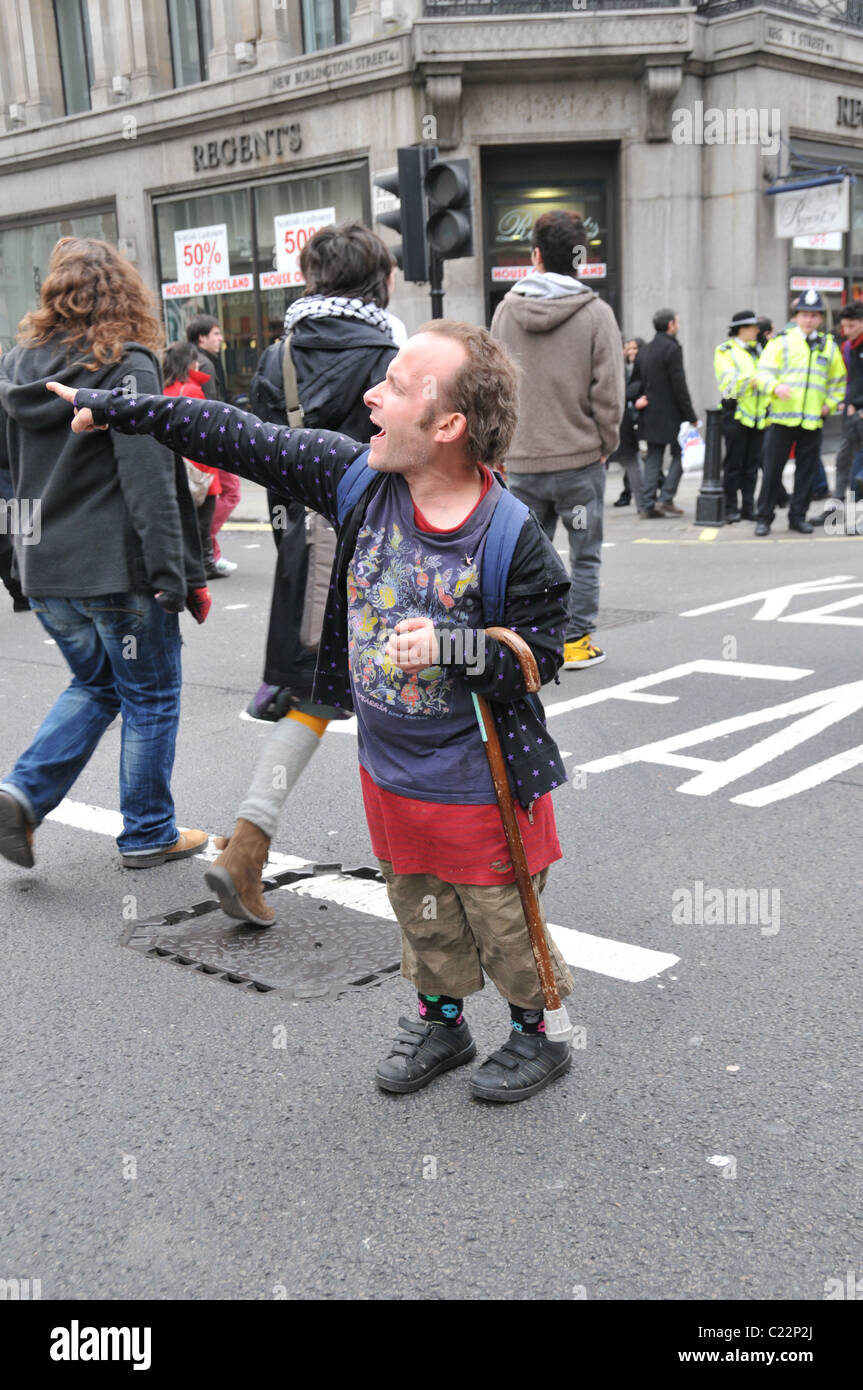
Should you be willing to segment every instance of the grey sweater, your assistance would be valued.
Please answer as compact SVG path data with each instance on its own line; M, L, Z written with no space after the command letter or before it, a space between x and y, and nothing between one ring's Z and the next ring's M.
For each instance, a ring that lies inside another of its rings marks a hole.
M168 449L150 438L118 436L112 433L72 434L70 406L44 388L47 381L56 380L78 388L105 389L127 383L127 389L155 394L162 390L159 362L148 349L130 342L121 362L89 371L81 365L69 365L65 345L57 341L35 348L16 346L0 359L0 464L10 469L22 520L33 520L32 534L15 537L16 564L26 596L88 597L133 591L165 591L179 596L204 582L195 516L182 467Z

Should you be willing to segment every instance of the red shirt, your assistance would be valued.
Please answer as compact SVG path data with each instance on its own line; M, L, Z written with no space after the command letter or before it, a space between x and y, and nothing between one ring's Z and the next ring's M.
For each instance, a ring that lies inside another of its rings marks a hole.
M374 855L391 863L396 874L430 874L446 882L484 886L513 883L515 879L498 804L462 805L415 800L378 787L361 765L360 771L365 811ZM562 857L550 793L534 802L530 818L516 801L515 808L531 876ZM494 484L492 471L481 465L484 487L471 513ZM431 534L442 529L431 526L414 504L416 527ZM463 525L470 512L458 524Z
M175 381L169 386L165 388L164 394L173 397L186 396L197 399L206 399L205 394L201 387L201 383L210 379L208 374L201 372L196 369L191 369L189 379L183 382ZM220 495L222 490L218 469L194 460L194 467L213 475L213 479L210 485L209 496L215 496Z

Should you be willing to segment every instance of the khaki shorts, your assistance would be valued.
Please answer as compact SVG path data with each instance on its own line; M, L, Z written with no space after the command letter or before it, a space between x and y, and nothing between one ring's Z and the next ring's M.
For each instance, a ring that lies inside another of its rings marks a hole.
M449 883L427 874L394 874L390 862L378 859L390 901L402 931L401 973L422 994L444 994L460 999L484 988L484 971L506 1000L523 1008L543 1008L543 998L517 885L481 886ZM550 937L546 934L556 982L561 999L571 993L574 983L567 966ZM547 868L532 877L544 923L541 898L548 874Z

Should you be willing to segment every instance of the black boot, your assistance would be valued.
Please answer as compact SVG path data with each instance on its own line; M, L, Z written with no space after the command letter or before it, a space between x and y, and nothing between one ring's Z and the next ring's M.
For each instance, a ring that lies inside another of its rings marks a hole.
M476 1056L476 1047L466 1022L456 1026L423 1023L402 1017L398 1020L401 1031L388 1055L377 1067L375 1076L378 1086L385 1090L400 1093L414 1092L422 1088L443 1072L468 1062Z

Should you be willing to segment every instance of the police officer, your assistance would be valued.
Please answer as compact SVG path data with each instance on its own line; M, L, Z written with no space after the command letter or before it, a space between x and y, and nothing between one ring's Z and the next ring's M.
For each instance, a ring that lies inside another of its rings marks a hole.
M723 412L722 431L725 442L724 482L726 505L726 521L755 520L754 494L767 412L767 398L758 386L757 373L761 349L759 341L759 319L750 309L733 314L726 339L715 350L714 367ZM738 491L742 502L738 508Z
M833 338L822 331L824 303L819 292L810 288L798 300L793 324L768 342L760 358L756 380L769 401L769 416L764 448L762 484L758 499L755 536L768 536L772 524L782 473L793 443L796 447L794 488L789 507L789 529L810 535L814 528L805 516L819 462L822 420L843 404L847 374L841 353Z

